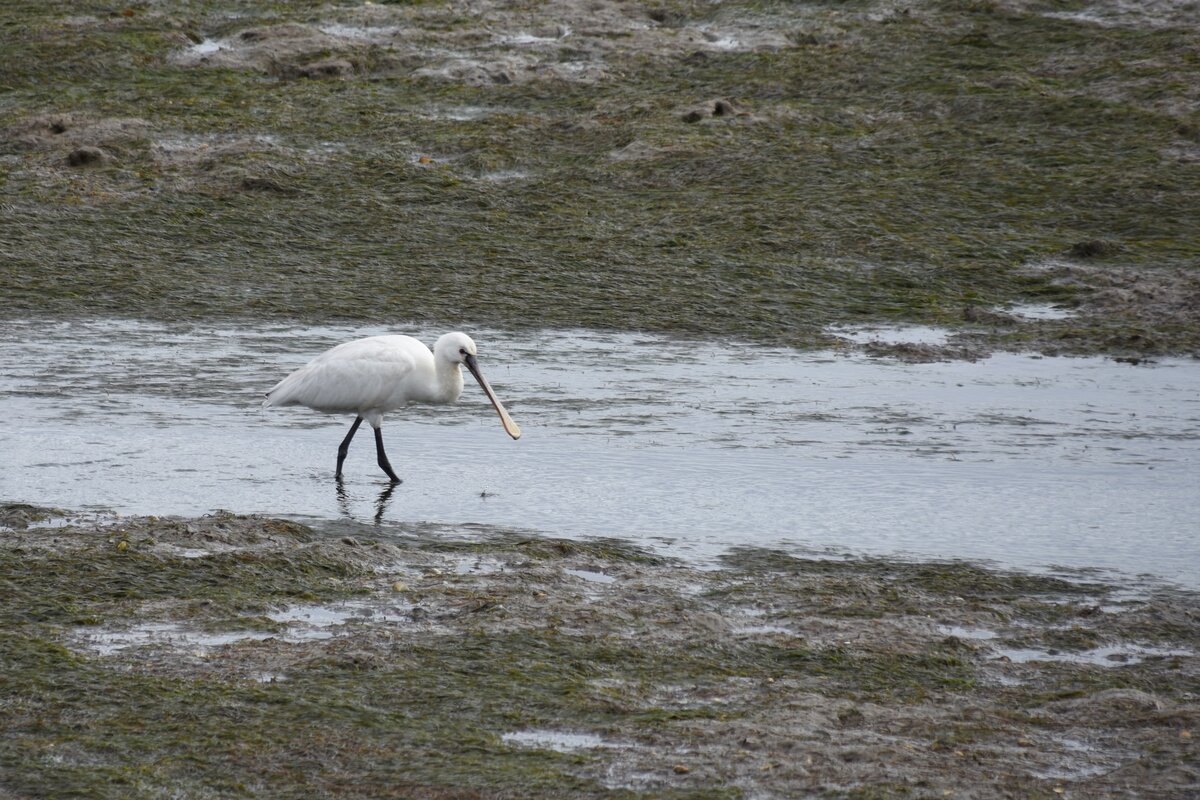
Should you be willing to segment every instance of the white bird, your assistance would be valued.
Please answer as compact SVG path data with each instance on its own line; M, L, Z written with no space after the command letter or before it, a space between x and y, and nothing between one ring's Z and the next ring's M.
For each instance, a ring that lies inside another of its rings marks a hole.
M439 337L432 350L415 338L403 335L386 335L363 338L336 346L319 355L275 385L267 394L262 407L301 405L326 413L356 413L356 418L338 449L336 478L341 481L343 464L351 441L361 423L366 420L374 430L378 464L394 484L401 482L393 470L384 451L381 429L384 414L412 403L451 403L459 400L464 384L460 366L464 363L474 376L498 413L506 432L514 439L519 439L521 432L478 369L476 344L465 333L453 332Z

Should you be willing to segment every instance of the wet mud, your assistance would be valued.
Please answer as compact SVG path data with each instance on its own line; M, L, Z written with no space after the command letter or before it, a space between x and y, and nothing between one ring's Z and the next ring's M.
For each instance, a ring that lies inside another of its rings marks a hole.
M1192 737L1200 724L1200 595L1157 584L1111 584L1084 573L1035 576L987 570L960 562L812 559L756 548L737 548L705 570L611 540L565 541L500 530L418 527L399 538L346 522L312 528L281 520L220 514L192 519L133 518L0 532L0 584L6 589L0 645L8 701L0 706L0 791L14 797L155 797L167 792L185 796L492 797L1189 797L1200 779Z

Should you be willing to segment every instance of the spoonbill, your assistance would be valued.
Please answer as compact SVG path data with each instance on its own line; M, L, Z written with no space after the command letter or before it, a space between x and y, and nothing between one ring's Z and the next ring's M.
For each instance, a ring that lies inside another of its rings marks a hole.
M356 417L338 450L336 479L341 480L343 464L353 437L364 419L374 430L378 464L394 484L402 482L390 465L383 446L381 427L384 414L407 405L417 403L451 403L458 400L464 387L461 365L467 366L498 413L505 430L515 441L522 433L481 373L476 360L477 346L465 333L453 332L440 336L432 350L414 337L403 335L372 336L340 344L317 356L274 386L266 395L262 408L299 405L326 413L355 413Z

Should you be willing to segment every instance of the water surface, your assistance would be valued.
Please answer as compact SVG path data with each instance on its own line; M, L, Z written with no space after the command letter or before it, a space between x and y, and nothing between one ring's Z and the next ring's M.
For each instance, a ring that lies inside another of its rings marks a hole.
M307 518L376 521L402 535L419 523L498 526L572 537L616 535L683 557L706 559L733 545L762 545L804 551L976 559L1018 568L1099 567L1200 585L1197 443L1200 438L1200 364L1177 359L1137 367L1098 358L1046 358L1004 353L976 363L905 364L844 353L806 351L625 333L545 331L533 335L475 330L481 366L525 433L512 442L470 376L460 404L395 412L383 424L391 462L405 482L389 494L368 433L360 433L347 458L345 491L338 493L332 477L337 446L351 420L300 409L259 409L263 391L323 348L384 328L183 325L105 319L69 322L0 322L0 391L6 412L0 425L0 498L121 514L201 514L220 509ZM429 343L442 331L408 330Z

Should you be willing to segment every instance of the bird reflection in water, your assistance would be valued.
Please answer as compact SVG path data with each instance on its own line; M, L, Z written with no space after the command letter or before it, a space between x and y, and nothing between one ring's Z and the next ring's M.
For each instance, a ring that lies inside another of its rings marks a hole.
M389 502L399 483L388 483L375 500L375 512L373 520L376 526L381 524ZM339 508L343 516L349 519L354 519L350 504L351 498L346 490L344 481L339 477L336 481L336 490Z

